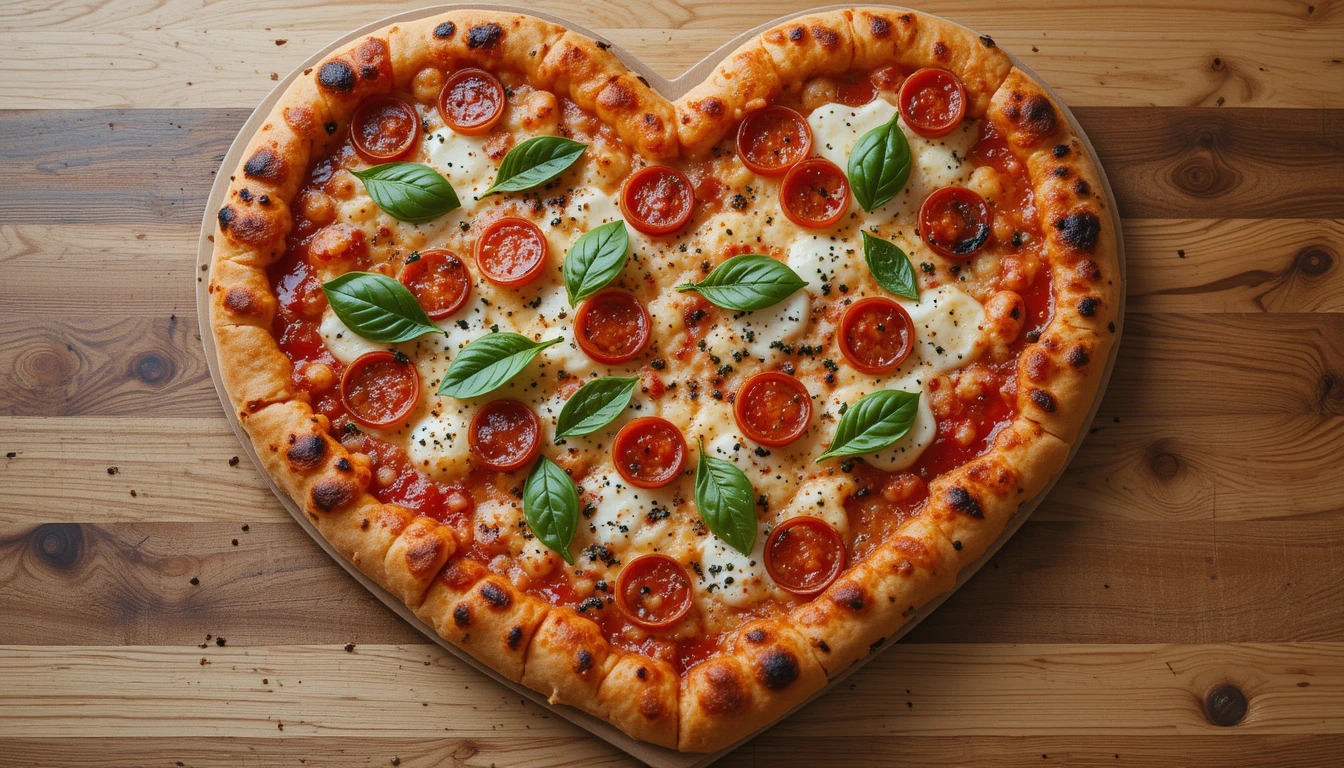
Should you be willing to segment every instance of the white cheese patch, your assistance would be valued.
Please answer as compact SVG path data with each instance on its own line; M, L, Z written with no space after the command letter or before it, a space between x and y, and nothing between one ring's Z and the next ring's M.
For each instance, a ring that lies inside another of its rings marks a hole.
M770 364L784 357L782 347L799 340L807 328L811 315L811 297L807 290L799 290L781 302L765 309L737 314L727 314L705 335L706 351L728 361L733 352L740 352L760 363Z
M585 543L596 542L606 546L626 560L651 551L665 540L678 483L658 489L643 489L628 485L609 464L585 476L580 486L581 495L593 504L592 516L580 522L580 533L587 533L575 539Z
M714 613L714 602L735 607L753 607L761 601L774 596L775 587L764 566L763 552L766 537L763 525L759 524L756 539L750 555L743 555L712 534L698 540L697 548L703 579L698 581L694 599L705 613Z
M336 359L347 366L360 356L370 352L389 349L389 345L376 343L366 340L348 329L329 306L324 312L319 328L319 332L326 347Z
M479 407L479 403L435 396L438 402L425 416L413 425L406 446L408 457L417 468L432 478L448 482L460 479L471 467L472 459L468 445L469 425Z
M970 295L950 284L933 290L922 292L918 303L899 300L915 324L916 342L914 353L923 361L942 374L965 366L974 361L989 344L985 330L985 312L983 306Z
M920 394L916 416L910 430L894 444L877 452L862 456L868 463L882 470L893 471L904 469L914 464L937 436L937 422L932 410L927 386L934 373L929 367L920 366L902 375L880 381L869 377L859 378L833 391L827 399L827 410L838 418L841 405L851 407L863 397L880 390L897 390ZM826 443L832 439L835 427L827 426Z
M571 194L565 215L573 220L579 229L584 232L616 220L624 220L624 217L614 197L590 187L580 187ZM638 233L632 228L627 228L633 238Z
M805 290L814 295L823 295L822 284L856 284L860 270L865 269L861 246L852 241L826 235L801 233L790 243L787 259L788 266L808 284Z
M460 135L448 128L443 128L426 137L426 147L430 165L444 175L453 187L462 205L455 214L459 215L469 213L480 204L480 197L493 183L496 167L485 148L486 137Z
M849 475L839 473L834 475L817 475L803 482L793 497L777 517L776 524L796 516L805 515L819 517L838 531L844 539L848 540L849 529L848 516L844 507L844 502L854 491L855 483Z

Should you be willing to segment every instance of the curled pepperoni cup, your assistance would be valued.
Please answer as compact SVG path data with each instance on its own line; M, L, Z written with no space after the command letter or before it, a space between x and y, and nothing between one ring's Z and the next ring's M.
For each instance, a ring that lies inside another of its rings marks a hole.
M412 293L431 319L440 319L452 315L464 306L470 296L471 286L471 277L463 261L455 254L445 249L431 249L420 252L418 259L405 264L399 274L399 281Z
M988 204L978 193L964 187L951 186L940 188L932 193L924 200L919 213L920 233L925 243L934 251L942 256L954 258L967 258L973 255L986 244L992 227L992 214Z
M898 96L899 111L907 125L916 133L924 137L933 138L946 135L958 126L964 117L966 109L966 96L963 84L955 74L939 68L924 68L915 72L904 81Z
M812 135L808 123L798 112L783 106L770 106L753 113L741 123L737 137L737 151L742 162L754 173L767 176L783 175L791 167L809 155L812 147Z
M517 287L527 284L539 276L545 265L548 253L548 243L540 229L529 220L512 217L504 217L489 224L475 243L475 258L479 271L489 282L506 287Z
M809 392L803 384L792 376L777 371L769 371L755 374L739 388L734 399L734 415L738 427L749 440L768 446L783 446L796 440L807 430L812 414L812 405Z
M813 597L826 589L839 575L845 566L846 556L844 541L837 530L819 517L801 515L789 519L774 528L767 539L764 550L766 571L780 588L802 597Z
M899 367L913 349L915 333L914 323L906 310L894 301L884 297L870 297L856 302L848 308L842 318L837 336L841 352L851 366L862 373L876 375L889 373Z
M575 339L581 349L593 360L606 364L625 363L640 354L650 341L650 318L642 302L631 293L618 289L606 289L583 301L578 311L574 327Z
M439 95L438 105L440 113L446 124L457 133L467 135L478 135L490 131L502 118L505 101L505 91L499 80L493 74L481 69L469 68L456 71L446 81Z
M491 401L480 409L473 418L469 428L468 445L471 454L489 469L502 472L512 472L531 464L540 451L541 431L539 420L533 411L521 402L509 399Z
M638 557L626 564L617 578L615 598L619 607L631 622L646 630L664 629L680 621L689 611L692 600L692 582L684 567L676 560L666 555L654 553Z
M389 95L381 95L368 98L361 102L353 114L350 125L351 139L357 153L369 162L380 163L395 160L407 154L414 146L420 134L420 119L414 108L405 101Z
M850 193L849 182L843 171L836 165L822 158L811 158L794 165L784 177L780 193L782 210L789 219L799 226L811 228L827 228L838 222L848 208Z
M672 482L684 469L687 459L687 445L681 432L670 421L657 417L640 417L626 424L618 433L613 443L612 452L613 461L619 474L632 485L645 489L659 488Z
M627 222L640 232L651 235L666 235L681 229L691 218L695 201L692 183L685 174L674 168L663 166L651 166L640 170L628 178L624 185L621 196L621 205Z
M374 428L388 427L402 420L414 409L420 397L421 389L418 371L408 359L387 351L376 351L360 356L345 369L340 384L340 398L345 409L356 422Z

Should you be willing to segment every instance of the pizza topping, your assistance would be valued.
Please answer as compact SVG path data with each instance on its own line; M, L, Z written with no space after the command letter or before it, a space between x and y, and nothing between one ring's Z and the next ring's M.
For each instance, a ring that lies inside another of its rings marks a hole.
M579 308L574 326L575 339L581 349L592 359L605 364L625 363L640 354L650 341L650 318L642 302L632 293L618 289L606 289L587 299Z
M807 430L812 414L811 398L805 385L792 376L772 370L751 376L739 389L734 400L734 415L738 426L749 440L768 446L781 446L793 442Z
M913 301L918 301L918 281L908 255L899 247L890 241L873 235L866 231L861 231L865 260L874 277L882 287L894 294Z
M812 147L812 134L806 120L794 110L780 106L770 106L755 112L741 123L737 136L737 149L739 157L750 170L761 175L771 176L784 174L789 168L809 155Z
M472 419L468 436L470 452L487 468L501 472L513 472L532 462L540 451L541 431L539 420L532 410L518 400L502 399L493 401L482 407Z
M822 158L811 158L793 166L784 177L780 192L780 204L786 216L797 225L810 228L825 228L835 225L844 214L849 204L850 186L844 172L834 164Z
M703 522L720 539L743 555L749 555L753 549L757 534L756 505L757 500L752 483L742 470L730 462L708 454L701 439L698 443L699 460L695 478L695 499L697 510Z
M428 333L443 333L431 321L425 310L406 286L382 274L365 272L350 272L325 283L321 287L334 313L349 330L368 341L387 344L409 341Z
M456 71L447 79L439 96L439 111L446 124L456 132L467 135L478 135L490 131L502 118L505 101L505 91L499 80L488 71L473 68Z
M565 257L562 269L562 275L570 303L574 304L594 294L615 279L624 267L629 253L629 235L623 222L618 220L603 225L584 233L570 248Z
M899 114L893 114L888 121L864 133L854 145L848 157L847 166L849 180L853 183L854 196L863 209L871 212L885 205L904 189L911 170L911 150L907 139L898 124Z
M471 277L463 261L455 254L445 249L429 249L419 253L419 258L404 265L399 274L399 281L411 291L430 319L435 320L450 316L462 308L468 300L471 290Z
M453 188L446 178L428 165L417 163L395 162L375 166L363 171L350 172L364 183L367 192L379 208L400 221L411 223L429 222L461 206L460 202Z
M548 253L548 243L540 229L529 220L513 217L505 217L492 222L478 238L475 247L475 259L482 276L494 284L505 287L519 287L536 279L544 269Z
M859 107L869 103L875 98L877 90L872 78L868 74L861 72L851 72L840 77L836 91L836 100L840 103L850 107Z
M676 290L680 292L695 291L716 306L736 311L752 311L767 308L781 301L808 284L785 263L761 254L741 254L724 261L700 282L678 285Z
M895 390L879 390L863 397L844 411L829 448L817 458L816 462L835 457L855 456L873 453L894 444L910 431L919 412L921 394Z
M403 100L386 94L365 99L354 112L350 126L352 145L365 160L375 163L391 161L401 157L412 149L420 135L420 119L415 109Z
M860 372L872 375L891 373L903 363L914 347L915 327L909 313L895 301L884 297L868 297L849 306L842 318L837 336L841 352L850 365Z
M657 417L640 417L626 424L616 436L612 449L613 462L619 474L628 482L637 487L649 489L665 486L674 480L684 469L687 459L687 447L684 437L675 425L665 419Z
M400 421L414 409L420 398L421 389L418 371L405 357L389 351L369 352L355 360L346 368L341 380L340 389L341 402L352 419L368 427L381 428L390 426Z
M504 385L520 372L544 349L560 342L560 337L538 342L520 334L505 332L493 332L471 342L456 355L440 382L437 394L462 399L468 399L486 394Z
M502 192L514 192L527 190L549 182L561 174L584 154L588 145L560 136L543 135L534 137L525 141L509 150L500 165L495 182L481 197Z
M572 565L575 560L569 550L579 520L579 499L576 486L565 470L545 456L541 456L527 478L523 488L523 512L529 527L537 539Z
M954 258L969 258L986 244L991 231L992 213L984 198L974 191L964 187L952 186L939 189L930 194L924 201L919 211L919 231L924 241L934 251L942 256Z
M961 121L965 114L967 101L963 83L954 73L938 68L924 68L913 73L902 85L898 99L901 114L910 129L927 138L936 138L950 133Z
M777 585L786 591L804 598L811 598L823 591L837 578L845 566L846 553L843 539L837 530L821 518L809 515L800 515L784 521L771 532L765 546L765 564L768 572Z
M692 600L692 585L686 570L679 562L664 554L653 553L638 557L625 565L617 579L616 592L617 604L633 624L647 630L664 629L680 621L690 609Z
M621 198L621 206L628 222L640 232L650 235L666 235L681 229L691 218L695 201L691 180L681 171L665 166L651 166L640 170L628 178L623 187Z
M621 378L613 377L603 377L588 382L566 400L557 419L555 437L559 438L575 435L587 435L605 426L619 416L624 411L640 382L640 377Z

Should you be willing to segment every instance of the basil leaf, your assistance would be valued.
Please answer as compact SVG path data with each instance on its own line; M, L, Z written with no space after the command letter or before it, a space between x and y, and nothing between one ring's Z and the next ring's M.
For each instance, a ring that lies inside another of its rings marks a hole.
M866 211L873 211L890 201L903 190L911 171L911 152L907 139L898 124L899 114L893 116L889 122L865 133L855 145L848 158L848 178L855 198Z
M585 384L566 401L557 419L556 438L590 434L607 425L621 414L628 404L639 382L639 378L602 377Z
M816 463L833 457L852 456L876 452L891 445L908 433L915 419L921 394L894 390L883 390L867 395L846 410L839 423L830 447L816 459Z
M507 153L498 170L495 182L481 197L501 192L515 192L522 191L544 184L560 175L584 154L588 145L564 137L547 135L534 137L514 147Z
M676 287L679 292L696 291L711 303L722 308L740 311L760 310L777 303L808 284L784 263L760 254L743 254L729 259L719 265L699 283L688 283Z
M894 294L913 301L918 301L918 284L916 274L908 256L902 249L888 240L870 235L867 231L862 231L862 237L865 259L871 272L882 287Z
M363 272L349 272L323 284L322 288L334 312L345 326L364 339L378 343L399 343L417 338L427 333L443 331L434 325L412 293L398 281L380 274Z
M398 162L379 165L365 170L350 172L364 183L366 190L380 208L398 220L410 223L422 223L435 219L461 206L459 200L448 179L426 164Z
M516 333L495 332L474 340L459 352L445 373L436 394L462 399L466 399L486 394L504 385L532 361L543 349L559 342L560 338L537 342Z
M734 549L746 556L751 553L757 533L756 502L753 486L745 474L732 463L705 454L702 438L697 442L700 454L695 480L695 500L700 517L712 532Z
M568 564L574 564L574 558L568 550L577 526L579 515L579 498L575 484L566 472L554 462L542 455L527 477L523 489L523 507L524 515L533 534L547 547L561 555Z
M622 270L627 260L629 247L629 236L623 221L618 220L598 227L582 235L567 252L562 269L563 278L570 304L574 305L609 284Z

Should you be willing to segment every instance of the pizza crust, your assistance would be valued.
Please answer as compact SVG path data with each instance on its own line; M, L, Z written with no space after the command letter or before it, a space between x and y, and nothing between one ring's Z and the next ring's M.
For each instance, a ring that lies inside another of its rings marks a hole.
M509 678L610 721L633 737L685 751L714 751L777 719L900 628L917 608L955 584L956 574L992 545L1015 513L1061 468L1099 387L1113 339L1121 289L1115 235L1095 167L1054 101L987 38L923 14L876 8L825 12L790 20L745 43L681 100L670 103L622 65L605 45L536 18L481 10L459 11L379 30L329 57L291 84L248 145L217 217L210 282L210 313L222 380L269 476L299 505L338 552L406 603L440 635ZM269 332L277 307L264 269L282 255L293 220L289 207L311 163L340 138L357 103L369 94L412 91L423 68L472 66L514 71L591 111L649 160L703 155L733 130L743 116L810 77L889 65L947 67L967 84L971 116L987 115L1026 162L1044 218L1056 311L1048 329L1018 360L1018 419L998 434L992 450L931 483L925 509L817 598L783 618L754 621L723 638L723 651L679 677L667 663L613 648L593 622L567 608L552 608L471 559L451 559L458 546L450 528L369 495L370 467L328 434L329 425L291 381L292 366Z

